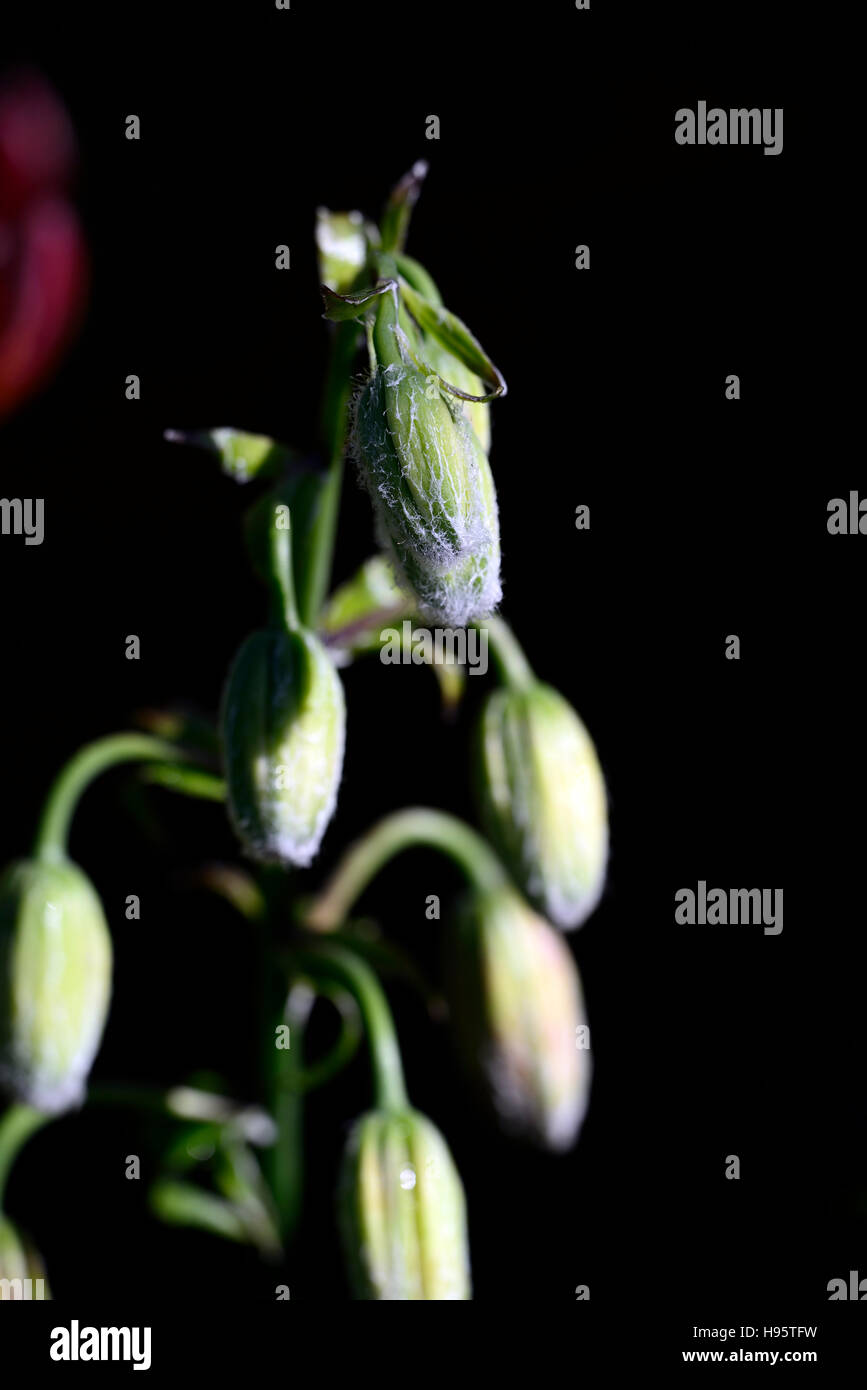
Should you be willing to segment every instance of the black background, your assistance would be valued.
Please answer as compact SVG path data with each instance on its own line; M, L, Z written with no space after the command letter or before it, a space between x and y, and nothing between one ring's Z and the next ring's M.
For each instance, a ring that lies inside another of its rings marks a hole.
M83 150L78 193L94 264L86 327L53 383L5 428L1 441L3 495L46 497L45 544L2 541L4 856L26 853L43 793L58 764L81 742L128 723L135 709L181 700L213 713L230 656L264 611L240 541L246 495L201 454L164 444L163 429L232 424L315 449L317 396L327 356L311 233L317 204L377 212L390 185L421 155L432 165L408 243L507 375L510 396L493 407L493 452L504 549L504 608L537 671L569 696L594 735L610 787L613 853L605 899L573 942L587 997L596 1067L591 1108L577 1150L563 1158L532 1153L497 1135L465 1090L443 1030L404 985L391 986L412 1098L447 1134L468 1193L476 1301L558 1304L589 1283L581 1325L650 1313L679 1345L690 1323L833 1321L858 1312L827 1301L827 1280L867 1267L858 944L864 916L855 893L859 830L846 806L858 764L859 539L827 535L826 502L859 486L861 474L834 436L844 389L813 317L829 298L841 245L819 129L773 75L712 78L700 57L652 83L601 63L592 44L615 30L565 4L491 25L471 6L405 34L399 9L297 5L289 12L118 17L91 47L85 29L23 35L17 51L51 76L70 106ZM208 1067L239 1097L256 1096L254 958L248 927L184 881L188 867L236 852L220 810L148 791L149 830L130 804L130 774L112 775L88 794L76 819L72 851L97 884L113 926L117 954L114 1008L94 1078L170 1083ZM173 1298L268 1302L278 1281L308 1304L347 1298L330 1202L345 1126L369 1101L364 1057L309 1105L307 1209L300 1236L277 1273L241 1249L155 1225L123 1165L129 1152L156 1161L143 1120L129 1113L81 1112L34 1139L9 1185L9 1209L43 1249L57 1299L123 1297L132 1307ZM318 883L343 846L381 813L412 802L472 815L466 749L479 682L457 726L442 723L431 673L368 662L347 671L348 753L338 812L306 886ZM363 903L436 977L446 925L424 921L425 896L458 886L444 861L419 851L392 865ZM721 106L785 106L785 151L676 147L673 112L702 100ZM674 926L674 893L697 884L784 888L785 931ZM348 480L334 573L341 580L371 551L369 504ZM124 921L127 893L142 895L141 922ZM291 245L292 271L273 268L277 244ZM142 141L124 140L124 118L141 116ZM574 270L576 244L590 244L591 271ZM126 634L142 637L142 660L124 659ZM125 401L124 380L140 374L142 401ZM741 661L723 658L728 633L741 636ZM441 141L424 140L427 114L440 115ZM578 504L591 506L591 531L575 531ZM730 372L740 374L742 400L723 397ZM723 1177L730 1153L741 1156L741 1181Z

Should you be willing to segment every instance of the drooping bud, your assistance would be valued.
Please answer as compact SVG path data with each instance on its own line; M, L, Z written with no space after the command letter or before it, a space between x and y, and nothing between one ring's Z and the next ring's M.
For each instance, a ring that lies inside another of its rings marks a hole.
M405 331L399 324L396 291L381 294L372 336L377 365L359 400L356 417L356 443L361 472L375 507L381 542L392 551L399 573L418 598L423 614L447 625L462 625L491 612L501 598L499 524L494 484L486 455L456 400L451 400L433 371L427 376L415 363Z
M478 744L480 809L485 830L528 897L548 918L563 929L578 926L590 915L602 894L608 855L608 825L605 783L591 737L571 706L553 687L531 680L525 687L496 690L487 699L482 714Z
M18 1232L9 1220L0 1213L0 1300L51 1300L51 1294L45 1276L45 1271L38 1253Z
M578 1135L587 1107L592 1066L582 992L577 969L564 939L507 884L490 890L474 890L461 909L452 939L452 1010L458 1042L470 1069L491 1100L504 1126L528 1137L544 1147L558 1151L570 1147Z
M452 1157L440 1132L426 1117L408 1107L396 1111L374 1110L356 1122L345 1153L338 1195L339 1220L354 1294L357 1299L397 1301L422 1300L467 1300L471 1298L469 1258L464 1191Z
M52 861L30 860L10 866L0 881L0 1081L15 1097L44 1112L55 1113L77 1106L83 1100L87 1078L101 1040L111 997L112 943L100 900L86 875L67 858Z
M316 636L303 629L291 631L274 628L254 633L244 642L231 669L223 700L221 722L230 815L237 834L255 859L305 866L312 862L335 808L343 761L345 729L345 707L342 686L331 659Z

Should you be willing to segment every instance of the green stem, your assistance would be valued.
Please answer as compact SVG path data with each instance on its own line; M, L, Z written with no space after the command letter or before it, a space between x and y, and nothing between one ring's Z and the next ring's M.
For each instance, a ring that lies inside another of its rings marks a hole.
M0 1121L0 1211L2 1204L7 1179L19 1151L31 1136L52 1117L27 1105L13 1103L8 1108Z
M34 852L42 860L57 860L65 857L70 824L79 799L94 778L106 770L121 762L147 760L175 761L185 756L184 752L170 744L146 734L122 733L103 738L85 746L70 759L52 785L45 803L37 834Z
M409 808L385 817L347 851L328 882L305 914L304 924L315 930L332 931L344 922L357 899L382 867L399 852L414 846L429 846L441 850L455 861L472 884L482 891L497 887L506 881L505 871L485 840L462 821L446 813L424 808Z
M292 554L292 522L285 505L276 505L269 526L269 575L271 587L273 620L279 626L291 632L299 629L299 615L294 586Z
M481 632L487 632L488 640L500 680L511 690L525 690L534 682L535 676L520 645L508 625L500 617L490 617L476 625Z
M305 574L299 584L298 602L302 621L310 628L315 626L330 584L342 486L344 453L348 434L352 384L352 371L359 338L359 325L353 322L344 322L335 326L323 398L321 429L328 465L308 539L308 560Z
M360 959L342 948L331 946L292 952L292 958L296 967L315 980L324 976L346 987L357 1001L367 1037L373 1074L375 1104L378 1109L397 1110L407 1107L407 1101L400 1050L392 1016L384 993L373 971Z
M312 1002L310 991L293 984L288 991L279 1018L279 1023L288 1025L290 1032L290 1048L277 1050L273 1033L265 1042L269 1052L269 1103L277 1128L276 1142L266 1155L266 1168L277 1211L281 1235L285 1243L294 1233L301 1215L305 1179L304 1162L304 1141L305 1095L298 1081L302 1067L303 1041Z

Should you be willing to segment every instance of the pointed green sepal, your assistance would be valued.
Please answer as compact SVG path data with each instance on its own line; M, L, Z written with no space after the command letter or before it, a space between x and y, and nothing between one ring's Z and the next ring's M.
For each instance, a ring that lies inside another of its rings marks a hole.
M418 160L393 189L387 201L380 221L381 241L382 248L385 252L402 251L406 241L411 215L420 194L429 167L426 161Z
M167 429L164 436L167 441L185 444L204 449L218 457L224 474L243 484L255 479L278 475L297 459L295 452L267 436L253 434L227 427L209 430L188 432Z
M443 379L443 385L450 393L464 400L482 403L504 397L507 393L506 382L499 370L493 363L478 341L463 322L442 305L432 304L407 283L400 288L405 305L424 333L432 336L450 353L479 378L487 389L481 394L470 394L458 386Z

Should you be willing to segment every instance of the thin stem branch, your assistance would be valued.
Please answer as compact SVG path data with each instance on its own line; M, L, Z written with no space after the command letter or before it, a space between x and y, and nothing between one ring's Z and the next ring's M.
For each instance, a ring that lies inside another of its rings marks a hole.
M524 690L535 680L534 674L521 647L513 633L501 617L492 616L476 624L480 631L487 631L489 643L499 677L504 684L513 690Z
M441 850L456 862L471 883L483 890L501 885L506 879L505 870L484 839L462 821L446 813L424 808L407 808L384 818L346 852L328 882L305 914L304 923L310 928L321 931L335 930L345 921L357 899L384 865L399 852L414 846L427 846Z
M406 1108L407 1101L400 1050L392 1016L384 993L373 971L361 960L350 952L334 946L292 951L292 961L298 970L311 976L314 981L323 977L333 980L347 988L358 1003L367 1037L373 1075L376 1108L391 1110Z
M306 574L299 580L298 602L302 623L315 628L330 582L343 478L343 460L349 428L350 405L352 396L352 372L359 336L359 325L353 322L344 322L335 326L322 404L321 431L328 463L308 541Z
M52 785L45 803L37 834L34 851L37 857L46 860L56 860L65 857L70 824L79 799L94 778L119 763L130 761L176 761L186 756L183 750L147 734L123 733L105 737L85 746L70 759Z
M288 631L297 631L299 626L299 615L295 592L292 556L292 520L286 505L275 505L269 526L269 572L274 620Z

